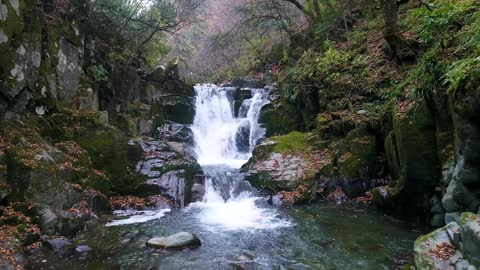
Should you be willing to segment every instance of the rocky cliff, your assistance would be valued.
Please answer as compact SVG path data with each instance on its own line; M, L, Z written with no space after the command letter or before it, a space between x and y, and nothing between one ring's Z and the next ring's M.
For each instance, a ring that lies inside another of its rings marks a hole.
M192 141L173 133L167 138L159 135L157 129L167 123L165 130L177 130L169 126L193 123L193 105L194 89L179 78L176 59L154 69L147 68L142 59L135 59L120 65L105 60L113 51L98 37L92 35L86 23L88 16L86 4L82 1L52 2L48 1L2 0L0 4L0 245L0 261L9 263L0 267L16 266L21 263L21 252L34 250L41 244L40 235L73 236L99 214L109 212L114 208L184 206L193 200L192 190L195 183L202 185L201 169L188 150ZM153 149L146 146L152 138L130 139L141 135L173 141ZM147 163L158 169L154 178L145 168ZM143 206L135 203L130 202L142 202Z

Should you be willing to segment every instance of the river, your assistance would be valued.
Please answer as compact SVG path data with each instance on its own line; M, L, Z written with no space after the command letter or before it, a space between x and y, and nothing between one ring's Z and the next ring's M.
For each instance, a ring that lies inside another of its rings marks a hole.
M252 89L252 98L244 101L235 118L232 88L221 88L211 85L197 85L196 116L192 128L195 140L194 150L206 176L205 186L206 192L204 200L182 209L175 209L169 212L160 210L150 215L152 219L143 219L141 214L134 220L109 222L112 217L102 217L88 230L77 235L73 246L57 253L45 250L31 257L26 268L35 269L192 269L371 269L396 269L405 261L411 259L414 240L422 233L414 227L356 206L335 206L324 204L285 208L275 208L269 205L265 199L244 180L239 168L249 159L256 143L263 138L265 132L258 123L260 109L268 103L268 91L264 89ZM200 248L182 251L159 251L145 247L148 238L172 234L180 231L187 231L195 234L203 241ZM91 250L83 252L75 251L74 246L88 246Z

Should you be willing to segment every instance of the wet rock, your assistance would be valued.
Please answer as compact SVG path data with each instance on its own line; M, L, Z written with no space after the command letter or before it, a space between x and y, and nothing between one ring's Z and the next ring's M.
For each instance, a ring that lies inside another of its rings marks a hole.
M76 247L75 250L78 253L83 253L87 252L92 251L92 248L88 247L90 246L84 245L80 245Z
M181 232L176 234L165 237L155 238L150 239L146 244L149 247L161 249L174 250L189 248L193 248L201 246L201 242L199 238L193 234L186 232Z
M249 120L244 120L246 121L243 121L237 132L235 136L235 140L237 149L239 152L243 152L245 153L250 151L250 132L251 132L250 128L250 124Z
M203 201L205 194L205 187L202 185L197 183L193 185L192 190L192 202L198 202Z
M237 88L234 92L233 96L234 100L234 113L235 117L246 117L247 115L248 109L251 102L252 94L252 90L247 88Z
M65 248L67 246L71 244L73 242L69 239L64 237L53 237L43 236L42 239L44 245L51 249L55 252L58 252Z
M192 130L185 125L176 123L171 121L166 121L164 125L158 129L158 133L157 137L162 140L166 141L170 141L184 143L193 144L194 138L193 139L194 136Z
M231 269L240 270L251 270L255 269L254 260L254 256L248 252L243 252L243 253L230 259L229 260L229 264L231 268Z
M188 154L189 151L184 149L185 145L180 143L176 146L185 150L182 154L174 150L180 150L171 147L171 143L167 143L159 142L152 139L144 138L140 140L131 141L130 143L140 145L145 153L143 158L138 163L136 168L138 172L146 176L147 178L142 188L141 192L149 195L160 194L172 200L175 206L183 207L192 202L193 188L196 177L203 174L200 166L192 156Z

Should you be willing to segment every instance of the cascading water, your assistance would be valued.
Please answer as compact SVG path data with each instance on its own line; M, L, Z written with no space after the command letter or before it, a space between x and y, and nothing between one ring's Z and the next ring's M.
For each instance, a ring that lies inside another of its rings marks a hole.
M255 190L243 179L243 175L239 171L239 167L248 161L256 144L265 134L265 130L259 125L258 120L261 108L269 102L267 89L252 89L252 98L245 100L239 110L239 117L236 119L233 107L233 94L234 88L221 88L214 85L197 85L195 88L197 96L196 105L196 115L192 128L195 138L195 149L198 161L202 166L206 175L206 192L204 202L193 204L191 208L200 208L201 210L198 217L203 224L228 230L251 228L272 228L290 225L286 221L278 219L274 210L263 208L257 205L259 198L255 196Z
M197 96L196 103L196 115L192 129L194 133L196 146L195 151L196 151L199 164L204 165L224 164L237 168L244 164L250 156L256 143L264 136L265 132L258 123L258 118L262 107L268 103L268 91L264 89L252 89L252 98L244 101L240 109L239 118L234 118L233 101L233 94L234 88L221 88L214 85L197 85L195 88ZM248 143L246 152L239 149L239 140L246 139Z

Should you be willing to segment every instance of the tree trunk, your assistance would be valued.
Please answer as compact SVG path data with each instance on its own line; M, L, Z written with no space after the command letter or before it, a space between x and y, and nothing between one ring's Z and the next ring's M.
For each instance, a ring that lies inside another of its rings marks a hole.
M392 56L397 60L401 62L410 55L409 51L411 51L408 42L404 39L399 30L398 23L398 9L397 0L381 0L384 14L385 24L385 30L384 37L390 48Z

